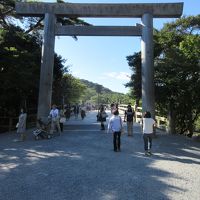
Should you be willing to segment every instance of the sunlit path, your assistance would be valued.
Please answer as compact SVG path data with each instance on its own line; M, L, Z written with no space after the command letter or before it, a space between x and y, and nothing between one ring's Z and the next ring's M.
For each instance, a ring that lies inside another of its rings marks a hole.
M112 135L100 130L100 125L96 121L96 112L91 111L84 120L72 118L65 123L63 135L46 140L39 140L35 141L30 130L29 136L25 142L13 142L14 134L0 134L0 197L4 200L64 200L159 200L179 200L198 199L200 195L199 190L200 181L199 177L200 167L200 144L180 136L160 135L153 142L153 149L154 155L151 157L144 157L143 142L139 125L134 125L134 137L122 136L121 152L114 152L112 145Z
M90 111L86 112L86 117L82 120L80 115L79 113L77 120L73 114L72 114L69 120L65 122L65 125L75 125L79 124L82 125L86 124L91 125L98 124L96 115L97 115L98 112L96 110ZM108 115L110 112L111 111L108 111Z

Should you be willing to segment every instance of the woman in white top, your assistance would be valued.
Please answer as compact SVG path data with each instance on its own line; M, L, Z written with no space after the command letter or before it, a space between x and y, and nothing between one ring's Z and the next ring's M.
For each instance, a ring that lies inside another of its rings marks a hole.
M149 155L153 154L151 152L152 145L153 131L153 127L155 124L155 120L151 118L151 113L147 111L148 112L145 112L142 122L143 128L143 135L144 145L145 155Z
M20 135L21 141L24 141L26 137L26 125L27 115L25 109L21 108L21 112L19 116L18 126L17 129L17 133L21 134Z
M122 127L123 126L122 122L123 124L121 117L120 118L118 110L115 110L113 113L113 115L110 119L108 125L108 133L110 129L113 134L113 141L114 151L116 151L114 152L121 151L120 147L121 141L120 139Z

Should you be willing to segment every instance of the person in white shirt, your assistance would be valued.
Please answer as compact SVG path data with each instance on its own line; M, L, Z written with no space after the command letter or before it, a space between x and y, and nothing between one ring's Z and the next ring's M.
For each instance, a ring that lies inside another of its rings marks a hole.
M120 147L121 143L120 136L121 136L121 132L123 125L123 123L121 117L119 115L118 109L117 109L113 112L113 116L110 119L108 125L108 132L109 134L110 129L113 134L113 142L114 150L115 152L120 151L121 151Z
M57 109L55 104L51 106L53 107L52 108L49 115L50 115L51 121L51 130L50 132L52 135L56 127L60 135L61 132L59 120L59 110Z
M151 118L151 114L148 110L147 113L146 111L142 120L143 135L144 145L145 155L149 155L153 154L151 152L152 145L153 131L153 127L155 124L155 120Z

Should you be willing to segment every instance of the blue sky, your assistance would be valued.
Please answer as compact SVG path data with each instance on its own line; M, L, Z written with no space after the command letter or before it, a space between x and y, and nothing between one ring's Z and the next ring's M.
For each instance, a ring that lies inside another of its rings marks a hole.
M60 55L67 60L66 65L69 65L71 73L76 77L88 80L102 85L114 91L124 93L128 92L128 88L125 88L123 84L127 83L131 74L131 70L130 70L126 60L126 56L132 55L136 52L140 51L140 37L96 37L92 36L78 37L78 41L75 41L72 37L63 36L61 37L56 37L55 51ZM65 2L78 3L161 3L180 2L184 2L183 15L195 15L200 14L200 0L174 0L162 1L148 0L144 1L124 0L97 0L68 0ZM99 19L91 18L84 18L84 20L94 25L117 25L122 26L124 25L129 26L134 25L137 23L141 23L141 19L127 19L97 18ZM162 28L163 24L167 22L173 21L176 19L167 18L165 19L154 19L154 27L158 29ZM46 0L42 2L56 2L53 0Z

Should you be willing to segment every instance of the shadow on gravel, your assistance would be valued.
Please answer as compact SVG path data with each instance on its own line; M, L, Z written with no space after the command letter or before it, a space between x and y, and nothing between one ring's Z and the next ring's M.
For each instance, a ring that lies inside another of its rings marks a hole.
M187 164L200 164L200 143L196 142L189 138L179 135L163 135L160 140L159 138L157 144L159 146L157 150L160 154L161 155L157 157L165 160L174 161Z
M99 125L93 126L76 126L68 127L63 135L47 140L34 141L32 138L25 142L21 142L15 143L10 140L13 137L3 137L0 141L0 195L4 200L8 200L12 199L17 200L81 200L170 200L169 193L184 193L186 191L169 183L169 179L173 178L174 174L162 168L155 167L156 162L165 160L176 161L183 163L200 164L199 147L195 142L174 136L161 136L153 141L155 153L152 157L145 157L143 154L143 142L140 134L136 134L133 138L122 136L122 152L116 153L112 151L112 136L103 132L99 131ZM176 179L181 179L181 177L176 177Z

